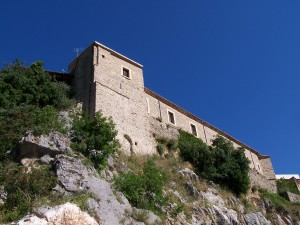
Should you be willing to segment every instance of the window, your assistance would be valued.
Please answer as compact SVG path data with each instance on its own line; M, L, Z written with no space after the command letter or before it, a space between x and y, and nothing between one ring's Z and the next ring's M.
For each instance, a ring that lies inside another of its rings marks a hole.
M123 67L122 71L122 75L127 78L130 78L130 73L129 69Z
M173 113L169 111L168 110L168 115L169 121L170 123L175 124L175 120L174 113Z
M195 125L191 123L190 122L191 130L192 134L197 137L197 130Z
M261 170L260 166L261 165L257 164L258 170Z

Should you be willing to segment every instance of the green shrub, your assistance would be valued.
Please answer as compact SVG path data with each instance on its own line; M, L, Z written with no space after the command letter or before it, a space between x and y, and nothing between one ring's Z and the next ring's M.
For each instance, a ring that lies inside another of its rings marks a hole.
M157 151L160 156L162 156L164 152L164 146L160 144L159 143L156 147Z
M12 148L26 131L33 130L39 133L46 134L52 130L56 130L60 132L64 132L63 126L58 117L58 110L67 108L74 103L74 99L69 99L69 88L66 84L58 82L52 77L48 75L43 71L41 62L33 63L30 67L25 68L21 61L17 61L13 64L7 65L0 71L0 141L0 162L4 159L4 153Z
M188 133L180 130L179 144L180 154L183 159L193 164L197 169L200 175L205 178L226 186L232 191L237 194L245 193L249 190L250 182L248 173L249 171L249 162L244 153L244 149L241 148L235 149L230 141L218 136L214 139L212 145L208 146L199 139Z
M177 145L178 145L177 141L173 139L171 139L167 141L166 145L169 150L171 150L175 151L177 149Z
M168 179L165 174L160 171L156 166L153 159L148 159L144 165L141 173L135 174L132 172L122 174L117 178L115 182L116 188L122 192L128 199L132 206L145 209L152 210L156 212L160 212L159 207L164 205L167 203L167 199L163 195L163 187L166 183Z
M288 212L295 220L295 216L297 219L298 222L300 218L300 213L299 215L300 209L300 204L299 202L297 203L290 202L276 193L271 193L268 191L264 189L260 189L259 191L261 196L265 199L267 199L270 201L270 205L269 205L271 209L275 209L275 210L280 213L284 213Z
M100 169L106 166L107 160L108 155L113 153L117 150L119 145L116 139L117 132L111 118L107 118L103 116L100 112L97 112L94 118L90 118L85 111L82 115L74 115L73 120L73 135L71 147L75 150L80 152L87 157L93 162L96 169Z
M6 110L0 109L0 144L0 161L4 159L5 152L9 150L19 141L22 136L26 131L31 130L41 134L48 134L51 130L55 130L59 132L64 133L65 131L63 123L59 119L58 114L58 110L51 106L46 106L42 108L36 107L38 106L29 105L25 106L16 107L10 110Z
M43 70L43 62L37 62L33 63L29 68L25 68L22 62L17 61L10 65L6 65L4 69L0 70L0 104L1 108L6 109L10 109L18 106L27 105L34 105L38 106L43 107L47 105L52 105L59 109L63 109L67 108L73 104L75 101L69 98L69 88L66 84L55 81L51 76L46 74Z
M4 205L0 207L0 222L7 222L16 220L29 213L32 212L33 207L37 204L38 200L44 196L50 195L52 188L56 185L57 181L56 177L50 172L50 166L44 166L40 168L32 168L30 172L26 171L24 167L12 162L7 162L1 165L0 176L0 185L3 185L5 190L7 191L7 199Z
M296 181L291 180L279 179L280 180L276 180L278 192L278 193L282 194L280 193L288 192L288 191L293 193L296 194L300 195L300 193L295 182Z

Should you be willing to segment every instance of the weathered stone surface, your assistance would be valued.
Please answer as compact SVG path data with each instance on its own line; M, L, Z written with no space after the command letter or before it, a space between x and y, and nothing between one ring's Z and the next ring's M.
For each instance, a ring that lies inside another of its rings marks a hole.
M152 211L140 209L134 208L132 208L132 216L134 219L139 220L139 217L141 217L143 218L143 222L148 225L155 225L162 224L162 223L161 219L152 212Z
M289 201L294 202L300 202L300 195L295 194L290 192L288 192L286 193Z
M199 179L198 175L191 170L187 168L184 169L179 171L179 174L184 177L192 181L199 181Z
M57 177L63 187L68 191L74 192L75 191L81 191L85 189L84 185L85 179L89 178L89 174L93 172L92 171L88 171L88 169L82 164L80 160L64 155L57 155L55 158L55 162L54 164Z
M0 206L4 204L7 198L7 193L2 185L1 187L0 185Z
M41 163L50 164L53 162L54 162L54 158L53 158L48 155L45 155L41 157L40 160Z
M250 213L245 215L244 217L247 225L269 225L272 223L264 217L261 212L256 212L254 213Z
M201 197L208 202L217 206L224 206L225 204L224 200L221 198L223 197L221 197L209 190L205 192L199 192L199 196Z
M58 154L63 154L72 150L69 147L70 142L69 138L59 133L54 131L49 133L48 135L37 135L32 132L28 132L22 137L21 141L17 144L11 154L18 159L27 158L39 158L45 155L50 155L48 156L54 157Z
M191 183L187 183L185 186L185 187L190 194L191 195L197 197L201 196L200 192L199 192L195 186Z
M238 217L236 211L235 211L231 209L227 209L229 208L223 207L213 206L212 208L214 212L215 216L215 221L216 219L217 224L228 225L238 225L239 223Z
M80 225L98 225L98 224L95 219L85 212L81 211L79 207L74 204L70 203L66 203L62 205L61 205L51 208L44 208L39 211L38 215L35 215L27 216L15 224L18 225L54 225L52 224L59 225L73 224Z
M59 182L60 182L64 189L71 192L78 191L87 191L93 193L95 197L88 200L88 205L89 209L95 213L95 218L98 219L98 223L100 220L102 225L119 225L121 220L123 224L143 224L136 221L131 217L132 213L132 209L130 204L123 194L119 192L113 193L110 183L104 180L100 179L95 171L84 166L81 161L69 156L61 155L57 155L54 164ZM149 214L152 218L153 216Z

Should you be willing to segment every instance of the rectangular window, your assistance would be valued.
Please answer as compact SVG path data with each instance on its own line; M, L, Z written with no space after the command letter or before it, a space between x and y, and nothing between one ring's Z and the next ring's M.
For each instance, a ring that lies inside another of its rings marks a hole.
M261 170L260 166L261 165L257 164L258 170Z
M195 125L194 124L190 124L191 126L191 131L193 135L197 137L197 130Z
M122 71L123 74L122 75L128 78L130 78L130 74L129 69L123 67L123 73Z
M175 124L175 120L174 113L173 113L169 111L168 112L169 122L173 124Z

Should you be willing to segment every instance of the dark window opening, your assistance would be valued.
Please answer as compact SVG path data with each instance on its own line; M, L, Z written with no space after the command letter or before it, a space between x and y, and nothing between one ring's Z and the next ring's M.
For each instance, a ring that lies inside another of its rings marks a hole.
M123 76L126 76L124 77L130 78L130 74L128 69L124 68L123 69Z
M194 124L191 124L191 130L193 135L196 136L197 136L197 132L196 127Z
M175 124L175 120L174 115L172 112L168 112L169 120L170 123Z

